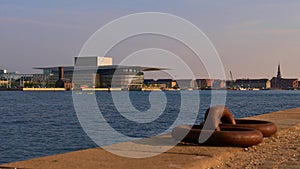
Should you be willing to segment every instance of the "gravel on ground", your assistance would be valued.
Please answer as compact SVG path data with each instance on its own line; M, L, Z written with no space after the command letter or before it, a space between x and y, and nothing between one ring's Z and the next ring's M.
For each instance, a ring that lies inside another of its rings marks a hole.
M214 166L208 169L214 169L218 168L225 169L231 168L244 169L255 169L259 168L268 169L300 169L300 124L287 129L279 132L275 135L268 138L264 138L263 142L258 145L247 148L244 148L244 150L236 153L235 155L219 163Z

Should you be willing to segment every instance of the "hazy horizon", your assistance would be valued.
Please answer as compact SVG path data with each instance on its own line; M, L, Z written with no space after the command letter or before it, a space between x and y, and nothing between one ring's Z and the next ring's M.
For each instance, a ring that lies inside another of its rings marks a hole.
M229 71L232 71L234 78L271 78L277 75L277 64L281 63L281 73L284 78L300 78L300 71L298 67L300 50L299 46L300 42L300 2L295 0L279 1L239 1L235 0L221 1L214 0L204 1L186 0L188 1L172 0L159 1L153 0L113 1L105 2L96 1L62 0L58 1L48 0L43 1L31 0L26 1L2 0L0 4L0 37L1 58L0 67L4 68L11 72L16 71L23 73L38 72L33 67L68 65L73 65L73 58L78 55L82 47L88 38L103 25L122 16L139 12L160 12L173 14L188 20L200 28L209 38L216 48L224 65L226 75L229 80Z

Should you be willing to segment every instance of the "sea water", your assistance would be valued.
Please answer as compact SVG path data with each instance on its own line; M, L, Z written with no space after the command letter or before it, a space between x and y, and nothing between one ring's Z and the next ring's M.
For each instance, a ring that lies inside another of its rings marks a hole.
M97 147L97 145L90 139L81 126L74 108L72 94L72 92L36 92L0 91L0 164L10 162L63 153L78 150ZM90 95L96 98L100 110L108 124L118 131L130 137L143 138L152 136L170 131L169 127L176 119L180 110L188 111L188 105L182 104L181 97L182 93L178 91L167 91L163 92L166 103L162 112L157 119L147 119L149 116L144 116L145 123L134 123L119 113L112 98L112 93L103 92L81 92L76 94L85 96ZM286 109L300 107L300 91L265 90L267 91L227 91L226 101L226 105L232 112L235 118L247 117L276 111ZM157 103L154 96L149 102L150 92L127 92L132 107L138 112L145 112L156 107L154 103L159 104L160 99ZM203 120L204 113L211 103L211 91L185 91L189 94L199 94L200 107L195 120L197 124ZM194 118L187 115L186 119ZM108 140L106 144L114 143Z

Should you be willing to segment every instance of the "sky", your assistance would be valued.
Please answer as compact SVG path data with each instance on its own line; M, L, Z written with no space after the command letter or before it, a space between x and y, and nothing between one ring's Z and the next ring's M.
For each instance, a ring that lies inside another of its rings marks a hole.
M228 0L224 1L216 0L132 0L128 1L122 0L112 0L108 1L92 0L83 1L70 0L0 0L0 67L4 68L11 72L29 73L36 72L33 67L68 65L73 65L73 58L78 55L82 47L91 35L107 23L122 16L139 12L160 12L173 14L186 19L201 29L209 38L218 52L224 66L227 78L229 78L229 71L232 71L234 78L271 78L276 75L277 66L280 62L282 76L288 78L300 78L300 70L298 65L300 61L300 1L294 0L268 0L264 1L254 0Z

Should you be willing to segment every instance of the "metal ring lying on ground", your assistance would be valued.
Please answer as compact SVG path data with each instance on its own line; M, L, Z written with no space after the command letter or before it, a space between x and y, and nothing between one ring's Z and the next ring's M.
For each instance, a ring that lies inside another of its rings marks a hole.
M213 133L208 140L207 140L202 144L200 145L219 146L223 146L244 147L248 147L254 145L256 145L262 142L263 136L261 132L255 129L247 128L234 127L224 126L220 126L220 131L214 131ZM199 144L198 140L201 132L209 132L205 130L202 130L202 126L200 125L196 125L192 126L188 125L183 125L185 126L179 126L174 128L172 132L172 136L175 140L190 143ZM181 141L180 138L184 138Z
M277 132L277 128L275 124L271 122L260 120L239 119L234 119L232 114L231 112L226 106L222 105L216 105L218 106L213 106L207 109L207 110L204 117L205 121L209 120L211 122L216 126L218 125L220 126L239 127L252 128L261 131L264 137L268 137L276 133ZM204 124L203 122L199 125ZM219 129L219 128L220 127L216 128Z
M242 119L235 119L236 125L222 123L220 126L237 127L241 127L257 129L257 130L261 131L264 137L268 137L276 133L277 129L276 125L274 123L267 121L260 120Z

